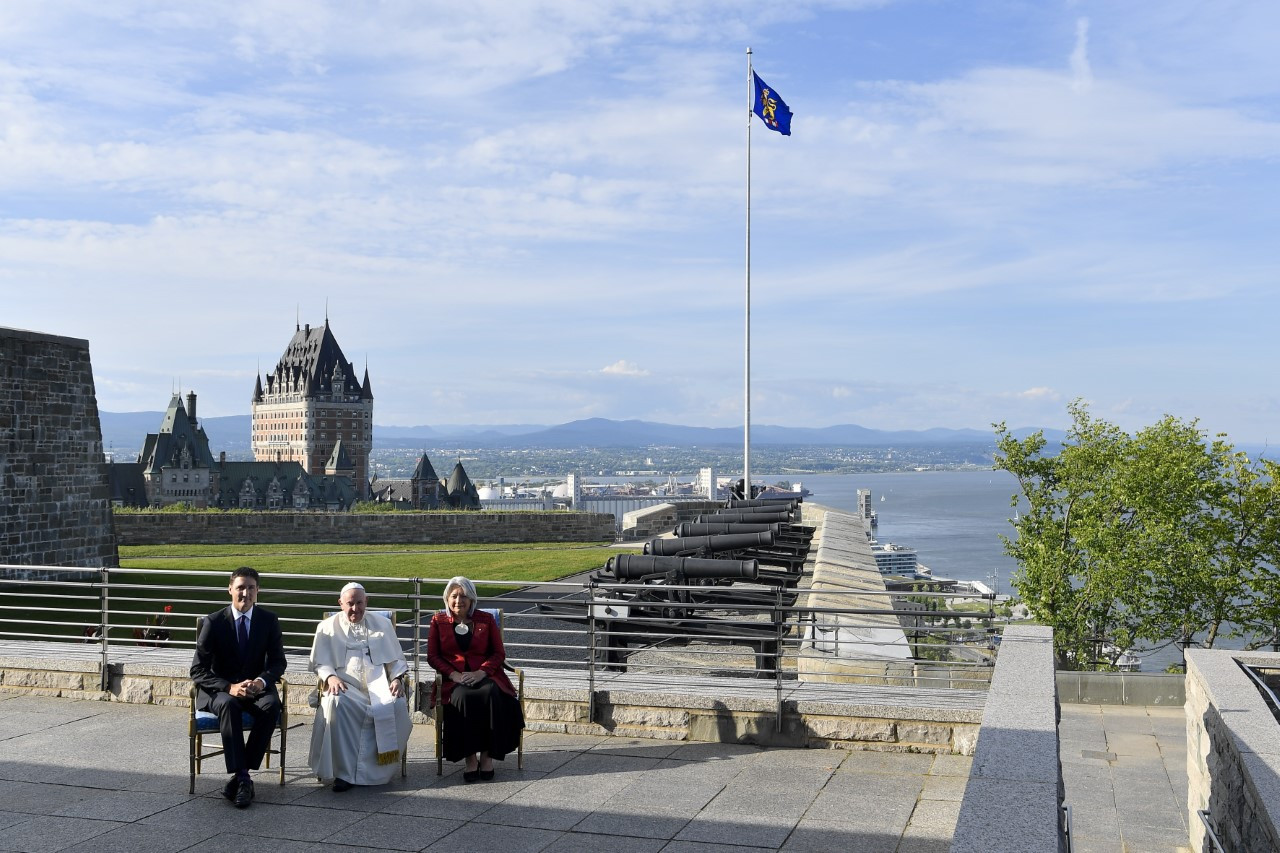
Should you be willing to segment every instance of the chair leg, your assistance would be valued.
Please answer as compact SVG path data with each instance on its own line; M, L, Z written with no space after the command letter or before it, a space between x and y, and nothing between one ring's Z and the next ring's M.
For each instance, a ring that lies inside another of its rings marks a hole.
M442 708L438 705L436 709L435 730L435 739L437 770L437 776L443 775L443 748L442 731L444 714Z
M197 758L197 754L199 750L199 735L191 735L189 738L189 767L190 775L189 794L193 795L195 788L195 779L198 769Z
M284 787L285 784L286 753L287 741L287 722L282 718L279 731L280 741L279 758L279 784Z

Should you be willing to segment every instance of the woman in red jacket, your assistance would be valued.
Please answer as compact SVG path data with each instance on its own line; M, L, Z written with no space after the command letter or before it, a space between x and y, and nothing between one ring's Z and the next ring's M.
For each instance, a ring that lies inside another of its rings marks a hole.
M442 710L445 718L443 754L451 762L465 759L464 782L494 779L493 760L500 760L517 748L524 721L514 688L504 672L505 650L498 626L492 615L476 608L477 597L474 585L469 579L458 575L447 583L443 595L446 608L433 616L428 635L428 663L443 676Z

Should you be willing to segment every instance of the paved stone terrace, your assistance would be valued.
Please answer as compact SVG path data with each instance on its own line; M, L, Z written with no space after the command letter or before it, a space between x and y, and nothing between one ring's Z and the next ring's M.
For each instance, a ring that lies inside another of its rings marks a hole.
M1067 803L1073 807L1074 853L1166 853L1189 850L1186 739L1185 715L1181 705L1167 707L1063 704L1059 727L1060 751Z
M515 770L514 756L499 766L497 782L464 785L455 767L436 777L431 725L417 726L410 744L409 778L386 787L335 794L306 775L305 757L309 725L291 730L288 783L282 789L266 771L259 773L255 806L237 812L219 796L225 777L217 764L197 779L196 796L187 796L186 710L177 708L0 694L0 851L233 851L390 850L584 851L694 853L773 850L942 852L948 850L971 762L961 756L757 747L554 734L527 735L524 771Z

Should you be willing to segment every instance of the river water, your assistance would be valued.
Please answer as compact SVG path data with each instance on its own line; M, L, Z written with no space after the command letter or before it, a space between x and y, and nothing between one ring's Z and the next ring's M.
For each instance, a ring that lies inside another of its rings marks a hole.
M805 500L852 512L857 511L857 489L870 489L878 520L877 540L916 548L920 563L931 568L936 576L962 580L981 580L1005 593L1013 593L1009 579L1017 564L1004 553L1000 535L1013 535L1011 498L1017 490L1016 479L1006 471L928 471L915 472L804 476L800 480L813 494ZM1143 672L1158 672L1181 661L1181 652L1173 642L1166 642L1132 650L1141 657ZM1220 638L1215 645L1220 648L1242 648L1241 638ZM771 482L787 478L761 474L758 481Z
M799 479L812 493L808 501L852 512L857 510L857 489L869 489L878 518L877 540L915 548L922 564L932 569L935 575L960 580L980 580L994 587L997 579L1002 592L1009 592L1009 576L1017 564L1005 554L999 535L1013 535L1011 497L1018 490L1015 478L1005 471L926 471L918 472L808 475ZM778 478L761 474L759 481L772 482Z

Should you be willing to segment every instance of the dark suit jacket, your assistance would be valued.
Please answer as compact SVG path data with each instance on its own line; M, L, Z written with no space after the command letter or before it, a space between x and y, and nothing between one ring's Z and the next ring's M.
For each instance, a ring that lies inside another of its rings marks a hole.
M471 616L472 638L469 648L464 653L458 646L455 638L453 617L446 611L437 612L432 618L428 639L428 663L443 675L443 702L448 703L454 685L448 676L455 671L463 672L483 670L503 692L514 697L517 693L504 671L505 651L499 628L493 616L478 608Z
M268 691L275 693L275 685L287 667L279 621L275 614L259 605L254 607L250 627L248 654L242 660L235 631L234 612L229 605L204 619L197 641L190 676L200 691L197 704L204 710L218 693L228 692L232 683L259 677L266 683Z

